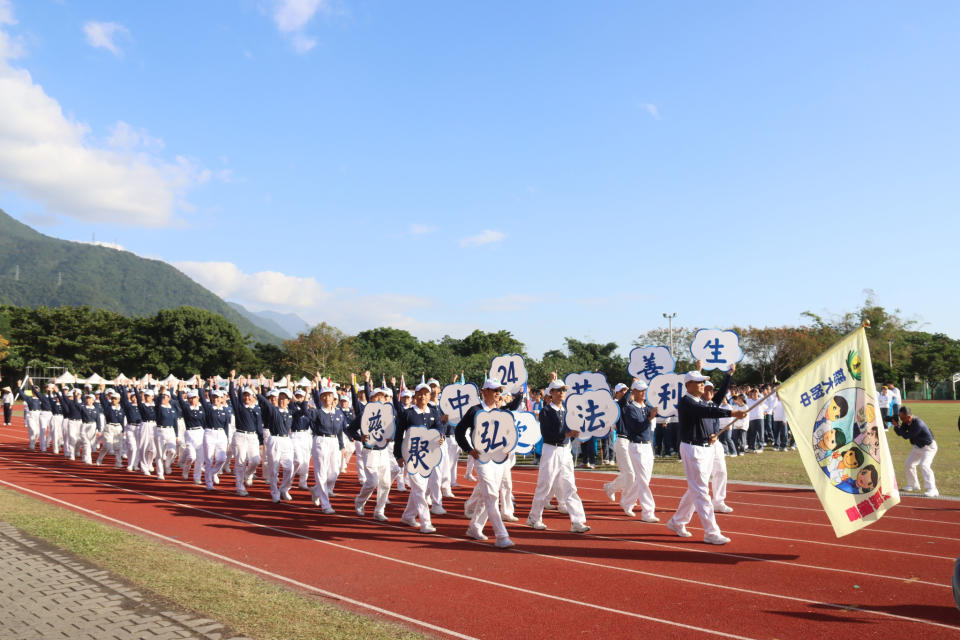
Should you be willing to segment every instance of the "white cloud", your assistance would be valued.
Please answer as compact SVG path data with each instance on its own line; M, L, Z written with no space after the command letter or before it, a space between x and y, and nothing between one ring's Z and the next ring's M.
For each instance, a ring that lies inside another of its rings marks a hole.
M90 241L88 242L83 242L84 244L88 244L96 246L104 247L118 250L123 251L127 250L121 245L117 243L106 242L102 241Z
M0 61L7 59L15 59L23 55L24 51L22 42L19 38L15 38L0 29ZM12 3L8 0L0 0L0 27L15 25L17 22L13 14Z
M318 10L325 8L325 0L279 0L274 4L273 19L277 28L281 33L289 37L294 50L298 53L303 54L314 48L317 43L316 39L307 35L304 31L307 25L312 19Z
M431 233L435 232L437 228L433 226L421 224L414 223L409 225L409 233L412 235L422 235Z
M196 281L221 297L273 307L304 309L312 308L329 299L330 295L316 279L308 277L296 277L273 271L265 271L249 274L242 272L235 264L228 262L203 262L185 261L172 264Z
M188 158L180 156L171 162L155 154L163 145L162 140L121 121L113 127L104 142L93 138L89 127L64 115L61 105L36 83L28 71L11 65L10 36L0 27L0 186L38 203L50 214L67 216L84 221L158 227L176 224L174 217L187 189L210 179L210 172ZM0 26L14 24L8 1L0 0Z
M0 0L0 25L12 25L17 23L13 16L12 3L8 0Z
M506 238L506 234L502 232L493 230L484 230L479 234L461 239L460 242L461 246L480 246L499 242Z
M640 106L648 112L650 116L659 121L660 116L658 107L654 104L650 103L642 103Z
M122 51L119 47L116 41L118 37L130 38L130 31L122 25L112 22L104 22L88 21L82 26L85 34L87 43L96 48L102 48L109 51L116 56L122 56Z

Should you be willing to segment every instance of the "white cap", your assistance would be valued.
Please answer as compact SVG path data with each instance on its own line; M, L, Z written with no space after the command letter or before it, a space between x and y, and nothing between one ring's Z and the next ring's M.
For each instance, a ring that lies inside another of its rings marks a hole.
M85 398L93 398L95 399L96 397L93 393L89 393L85 395Z
M278 397L280 393L280 391L279 390L274 388L270 390L267 394L268 397Z
M216 390L213 390L212 394L217 397L221 397L225 395L225 391L218 389L214 389Z
M622 390L626 390L627 389L626 385L622 383L618 383L613 389L613 393L616 393Z
M336 395L336 390L335 388L331 386L327 386L320 389L320 395L322 395L326 393L330 393ZM376 393L376 390L373 392Z
M547 391L551 392L554 390L562 389L566 389L567 387L563 381L559 379L555 379L548 384Z
M164 390L161 395L164 396L171 397L171 394L169 390Z
M112 390L108 391L108 395L114 397L120 397L120 394L114 389L110 389Z
M422 390L430 390L430 386L429 383L418 383L415 388L415 392L418 392Z
M684 382L700 382L707 381L708 377L696 371L691 371L686 373L684 377Z
M247 386L243 388L242 393L245 394L255 395L255 394L252 388L248 386Z
M648 389L648 385L644 381L640 380L635 380L631 385L630 390L637 390L642 391Z
M492 390L502 389L503 387L502 383L499 380L488 378L483 383L482 389L494 389Z
M306 394L305 389L301 388L298 387L294 392L295 397L296 396L305 396Z
M405 389L400 393L401 398L404 397L412 397L414 396L414 392L409 390L410 389Z
M187 393L187 398L190 398L199 397L199 392L195 389L190 389Z
M292 394L291 393L288 389L284 388L279 391L278 395L285 395L288 399L292 398Z
M709 380L709 379L705 381L705 387L714 387L714 386L711 380Z
M146 388L142 390L142 394L151 396L155 395L155 391L151 388Z
M441 386L439 382L439 381L434 378L432 378L428 380L426 384L430 386L436 385L437 386Z

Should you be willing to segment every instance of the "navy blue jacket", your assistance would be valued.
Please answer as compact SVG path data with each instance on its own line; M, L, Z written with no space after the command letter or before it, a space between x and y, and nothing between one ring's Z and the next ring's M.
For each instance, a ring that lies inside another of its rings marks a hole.
M679 432L681 441L696 444L706 444L713 431L709 420L730 416L732 411L705 403L685 393L681 398L678 404L678 416Z
M441 424L439 410L435 407L428 404L426 411L422 413L417 410L412 406L404 410L397 415L396 428L394 444L394 457L398 459L402 459L402 442L406 429L413 426L421 426L439 431L442 435L446 432L442 422Z
M634 402L630 401L621 405L621 418L624 424L624 433L622 436L634 443L647 443L651 442L652 436L652 425L651 412L653 408L650 404L645 402L643 406L637 406Z
M180 413L184 420L186 428L195 429L202 429L206 422L205 410L202 401L196 407L192 407L184 396L182 392L178 392L175 397L176 403L179 405Z
M250 406L243 404L232 379L229 383L229 392L230 402L233 408L236 421L236 430L239 432L252 433L256 433L261 445L264 437L263 430L263 420L260 406L256 403Z
M129 390L122 386L119 386L119 391L121 395L121 406L125 412L128 424L133 425L141 424L143 420L138 405L129 403L128 394ZM136 389L133 389L134 394L137 396Z
M930 445L934 440L933 434L927 425L917 416L913 416L911 423L908 425L902 422L894 427L895 432L902 437L909 440L912 445L918 447L924 447Z
M204 392L200 392L200 397L201 405L203 406L205 419L204 426L209 429L219 429L223 430L225 434L229 435L230 412L226 405L218 407L212 404L206 396Z

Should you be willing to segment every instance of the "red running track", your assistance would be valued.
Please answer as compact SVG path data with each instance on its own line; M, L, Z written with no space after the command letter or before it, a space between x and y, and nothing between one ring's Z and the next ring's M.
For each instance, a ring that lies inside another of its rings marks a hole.
M388 524L355 516L351 503L359 487L353 468L337 482L336 515L324 516L310 503L308 493L295 489L293 503L272 504L266 486L257 480L249 497L234 496L227 480L214 492L181 480L176 472L164 482L110 467L97 467L26 449L23 428L0 430L0 485L159 539L323 597L348 608L398 621L437 635L467 638L546 638L594 635L605 638L635 638L642 633L655 638L802 638L850 635L860 638L960 638L960 615L953 603L950 581L954 559L960 554L960 501L907 498L876 524L838 541L811 490L731 484L727 502L736 512L719 516L722 529L734 540L723 548L704 544L696 517L690 528L695 537L681 540L664 526L627 518L601 489L610 474L578 471L577 482L592 529L586 536L568 533L569 519L553 511L544 516L550 531L538 532L522 526L536 481L536 470L513 470L519 523L508 525L517 548L505 552L466 538L462 508L471 486L463 486L444 504L450 514L433 518L438 534L422 535L398 522L407 494L393 492ZM653 480L659 518L665 522L678 503L686 483L676 479Z

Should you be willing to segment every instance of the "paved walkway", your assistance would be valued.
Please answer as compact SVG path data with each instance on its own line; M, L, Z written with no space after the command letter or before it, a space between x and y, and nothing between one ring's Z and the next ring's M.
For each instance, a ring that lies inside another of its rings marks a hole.
M125 640L138 639L161 640L186 638L210 640L225 640L233 637L225 627L215 621L180 611L172 611L152 601L129 585L116 579L109 573L49 545L31 538L6 522L0 522L0 556L3 565L0 571L0 639L35 640L66 638L73 640Z

